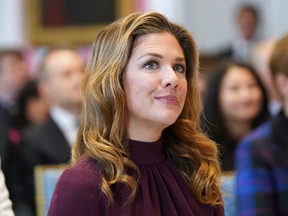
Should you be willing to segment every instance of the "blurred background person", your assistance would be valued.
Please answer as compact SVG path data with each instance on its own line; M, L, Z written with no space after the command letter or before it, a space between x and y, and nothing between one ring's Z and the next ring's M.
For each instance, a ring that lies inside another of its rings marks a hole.
M47 119L49 112L49 105L47 99L40 93L39 89L38 80L34 80L29 81L21 90L17 98L17 102L19 109L19 110L16 116L16 124L18 128L22 129L30 125L31 124L39 124L43 122Z
M200 55L199 58L200 67L199 68L199 74L198 87L201 98L203 99L204 95L205 96L207 88L207 82L212 73L216 70L215 69L223 59L214 56L204 55Z
M260 23L260 15L258 10L255 5L250 4L246 4L241 6L236 13L236 34L232 42L230 47L220 52L219 57L231 58L237 61L242 62L249 62L250 60L251 53L255 45L260 42L260 38L257 33L258 27Z
M14 213L13 213L11 200L9 198L9 193L6 187L4 174L3 173L1 167L1 157L0 159L0 215L3 216L14 216Z
M34 171L35 165L46 164L60 164L70 162L70 149L76 139L76 135L78 128L78 124L81 111L80 83L84 67L84 63L82 58L78 52L72 49L60 48L56 48L49 51L43 61L38 76L40 91L48 101L50 106L48 119L43 123L39 125L34 125L25 129L21 134L20 158L21 162L21 177L23 196L20 213L24 209L30 211L31 216L35 214Z
M17 50L1 50L0 53L0 155L2 159L2 170L7 178L8 167L11 154L11 145L18 141L17 133L15 135L15 124L14 126L15 116L18 108L17 107L16 99L20 91L30 78L27 65L23 57L21 52Z
M288 215L288 208L287 204L288 196L288 35L286 35L277 42L270 59L270 68L275 86L281 98L282 106L282 110L268 122L263 125L251 133L239 146L237 150L237 186L236 184L239 215L251 216L258 215L271 215L284 216Z
M16 99L19 92L24 86L28 81L30 77L27 64L23 57L21 51L17 50L1 50L0 53L0 104L2 108L6 108L7 111L14 111L15 107Z
M29 73L28 66L23 56L22 51L14 49L6 49L0 51L0 146L1 168L3 171L5 178L7 187L9 191L11 200L14 202L17 196L16 195L19 191L19 186L17 182L18 174L17 170L18 162L17 164L18 156L17 152L19 145L20 138L19 129L16 124L16 116L19 109L17 105L17 99L19 92L23 87L30 79L30 75Z
M275 38L271 38L261 42L256 45L252 52L251 61L251 65L252 63L255 68L257 73L261 79L262 82L266 90L269 100L269 111L272 116L274 116L278 114L281 109L281 100L273 82L272 74L271 74L269 66L269 60L274 48L277 41L277 39Z
M204 99L204 111L203 130L206 131L210 138L217 142L219 144L220 154L220 160L223 171L230 171L234 170L234 156L237 143L254 128L264 122L269 117L268 106L268 99L264 88L254 69L245 63L229 62L222 63L212 74L208 81L206 93Z

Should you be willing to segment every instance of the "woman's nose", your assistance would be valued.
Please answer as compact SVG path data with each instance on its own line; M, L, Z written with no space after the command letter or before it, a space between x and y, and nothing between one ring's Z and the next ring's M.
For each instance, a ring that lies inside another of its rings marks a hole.
M240 97L244 99L246 99L250 98L252 93L253 93L249 87L243 87L240 91Z
M173 69L172 67L168 67L161 73L163 73L162 86L164 88L168 88L166 87L173 88L174 88L178 86L179 80L179 79L176 73Z

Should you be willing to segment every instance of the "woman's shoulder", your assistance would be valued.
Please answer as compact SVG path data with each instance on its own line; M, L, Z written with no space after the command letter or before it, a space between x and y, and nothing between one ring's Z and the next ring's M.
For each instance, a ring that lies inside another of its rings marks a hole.
M84 157L63 172L59 179L56 187L54 192L58 195L58 197L64 196L69 197L84 197L88 194L95 196L95 194L99 194L101 190L102 175L101 175L99 163L95 159L88 157Z
M90 157L86 156L70 166L69 168L64 171L61 177L61 178L65 178L72 179L70 178L86 180L91 178L94 180L98 178L101 178L101 171L100 164L94 159Z
M94 188L93 189L93 190L101 188L100 187L102 177L100 165L96 160L90 157L85 156L67 169L66 169L60 177L58 183L59 186L63 186L60 188L80 188L81 190Z
M60 177L55 189L51 202L48 215L71 215L76 213L74 212L80 212L86 215L90 215L91 211L91 206L93 206L94 210L98 212L102 209L103 202L103 198L101 194L101 175L99 163L95 160L88 157L84 157L66 170L63 173Z

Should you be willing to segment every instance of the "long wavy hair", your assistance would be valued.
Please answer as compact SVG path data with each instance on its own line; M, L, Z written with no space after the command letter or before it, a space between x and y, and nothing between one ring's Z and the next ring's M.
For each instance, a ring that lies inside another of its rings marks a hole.
M127 200L132 201L137 193L137 182L140 175L139 170L130 158L129 144L126 130L123 126L125 114L127 109L123 84L123 76L136 39L146 34L168 32L175 36L184 52L187 70L186 75L188 86L187 96L183 110L176 122L164 130L162 138L168 156L178 169L186 181L194 197L201 203L212 205L222 204L219 182L220 171L218 161L217 145L201 132L199 121L202 108L198 91L198 50L192 37L186 29L179 25L168 21L166 17L156 12L134 13L107 26L98 34L94 43L92 53L88 63L82 84L83 110L83 116L76 143L73 148L72 156L74 161L78 161L85 155L94 158L102 166L102 179L101 190L108 198L113 203L113 193L111 186L118 183L128 186L131 192ZM136 175L130 174L132 169Z

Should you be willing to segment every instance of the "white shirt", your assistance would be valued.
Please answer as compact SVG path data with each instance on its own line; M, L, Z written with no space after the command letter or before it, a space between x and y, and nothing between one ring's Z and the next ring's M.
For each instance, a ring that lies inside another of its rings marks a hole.
M255 38L248 40L248 41L238 36L233 41L232 46L233 54L233 58L239 61L244 62L249 62L250 60L252 51L254 50L256 45L258 44L259 40L256 36Z
M4 176L2 171L0 168L0 215L3 216L14 216L14 214L12 208L12 203L9 198L9 194L7 189L6 186ZM0 160L0 164L1 166L1 162Z
M60 129L64 135L64 136L71 147L73 145L76 139L77 132L78 130L78 126L77 122L79 122L79 119L73 114L59 107L55 106L51 108L50 113L50 114L52 118Z

